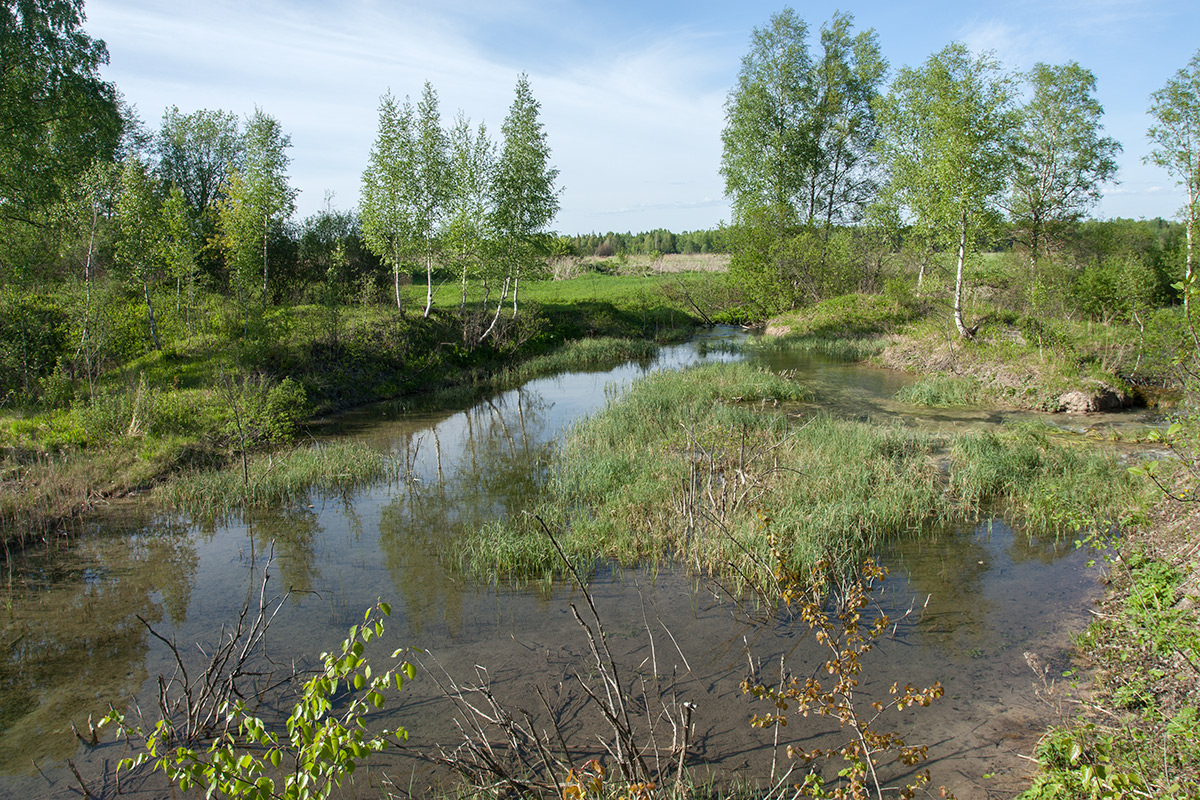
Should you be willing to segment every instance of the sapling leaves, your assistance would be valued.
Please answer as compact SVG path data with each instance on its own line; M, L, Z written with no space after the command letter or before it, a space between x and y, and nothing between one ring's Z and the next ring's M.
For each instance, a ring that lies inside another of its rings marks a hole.
M404 660L376 677L366 659L364 641L383 635L383 619L391 609L382 602L365 613L363 626L354 625L339 652L322 654L322 670L303 684L299 697L286 721L286 739L270 731L265 721L249 713L242 702L224 704L220 711L226 730L206 747L196 744L173 746L171 721L159 720L149 737L131 725L115 709L104 721L115 723L121 735L144 740L144 751L118 762L118 773L132 771L149 762L184 792L201 787L208 795L257 800L326 798L373 753L383 750L391 741L405 741L408 732L402 728L371 733L366 728L363 717L370 708L381 709L387 704L383 689L402 687L404 677L414 678L415 666ZM356 691L370 687L365 694L354 698L340 716L334 715L332 698L343 681ZM283 770L282 786L262 773L267 769ZM393 659L400 657L404 649L393 651ZM285 760L295 767L284 769Z

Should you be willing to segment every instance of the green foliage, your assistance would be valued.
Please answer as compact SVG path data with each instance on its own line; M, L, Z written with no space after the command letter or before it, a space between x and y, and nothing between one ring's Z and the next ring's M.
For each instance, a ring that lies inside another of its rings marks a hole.
M873 187L869 171L863 170L877 135L875 119L879 88L887 69L873 30L850 36L854 17L839 12L821 30L822 55L814 61L808 50L808 25L789 7L771 17L768 27L753 30L751 51L743 58L737 84L727 97L721 172L733 204L735 225L731 232L730 280L743 291L759 318L856 287L848 235L833 226L857 221Z
M296 190L289 186L286 171L291 158L286 153L292 142L276 119L257 108L249 119L244 136L244 152L240 168L231 168L225 190L225 197L219 208L220 242L226 254L232 286L244 308L257 298L263 307L270 303L269 268L270 231L273 224L287 219L293 213Z
M772 16L767 26L752 31L750 51L743 57L738 82L727 98L721 171L739 224L747 224L755 213L764 211L779 218L792 218L806 226L839 224L856 218L871 184L861 169L877 134L874 119L876 101L887 67L873 29L851 36L853 16L839 12L820 30L821 55L815 61L808 50L808 25L789 7Z
M175 743L171 719L160 719L148 734L127 722L116 710L104 722L115 725L123 736L144 739L144 751L119 763L118 772L128 772L149 764L185 793L194 789L212 796L253 800L311 800L328 797L369 758L395 741L404 741L408 734L403 728L373 732L367 729L365 718L370 711L385 707L385 692L400 691L405 680L415 678L415 667L407 661L399 661L382 673L375 673L365 657L365 645L384 634L384 618L391 615L389 604L381 602L365 613L363 624L353 626L337 652L321 654L322 669L303 683L297 700L286 721L286 732L275 730L249 710L243 701L224 704L220 711L222 729L207 748ZM334 705L340 691L349 691L353 698L342 711ZM390 657L396 660L403 651L397 649Z
M1130 256L1114 256L1086 265L1076 276L1070 288L1070 298L1074 307L1089 318L1104 321L1115 319L1129 321L1140 315L1144 315L1152 306L1158 292L1158 278L1154 271L1141 259Z
M930 57L920 69L901 68L881 113L881 154L889 179L882 200L891 215L911 215L923 239L958 252L954 306L955 325L963 337L971 335L962 315L963 271L967 254L976 248L978 239L997 215L999 201L1010 174L1012 133L1015 123L1011 107L1013 92L1011 81L990 54L975 56L961 43L953 43Z
M1117 171L1116 157L1123 148L1115 139L1100 136L1102 108L1094 96L1096 83L1094 75L1074 61L1060 66L1039 63L1025 76L1032 88L1031 96L1018 112L1019 122L1014 144L1015 167L1010 208L1016 227L1030 252L1030 261L1035 264L1044 250L1061 242L1066 231L1098 201L1102 184L1113 179Z
M0 403L7 404L15 400L20 403L26 403L37 399L41 380L52 375L67 349L68 315L56 299L44 295L6 288L0 291Z
M246 144L239 131L239 123L236 114L219 110L200 109L188 114L181 113L177 106L172 106L165 111L152 148L158 157L157 171L161 179L177 189L185 200L193 220L198 222L213 211L225 199L229 169L240 170L244 163Z
M89 36L84 30L84 0L28 0L18 3L6 3L0 17L0 116L4 121L4 135L0 139L0 219L5 221L5 235L14 221L27 222L52 205L94 162L113 159L122 127L115 87L100 78L100 68L109 61L105 43Z
M1200 126L1200 51L1196 51L1187 66L1171 77L1163 87L1152 94L1152 104L1149 112L1155 123L1146 134L1154 146L1145 160L1165 169L1185 190L1186 203L1183 208L1183 216L1188 231L1184 279L1190 279L1193 274L1192 234L1200 214L1200 146L1194 133Z

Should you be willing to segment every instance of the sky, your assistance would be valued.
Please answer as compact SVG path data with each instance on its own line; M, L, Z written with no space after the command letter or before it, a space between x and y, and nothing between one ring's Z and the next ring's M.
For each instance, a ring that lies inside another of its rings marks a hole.
M353 209L377 128L379 99L386 91L417 101L427 80L438 93L443 121L448 127L459 111L498 138L520 74L527 74L559 176L561 210L552 227L562 233L709 229L731 219L719 170L724 106L755 27L765 27L784 4L754 0L616 0L171 0L86 0L86 31L107 43L111 62L102 70L153 131L166 110L224 109L246 118L257 106L276 118L291 137L289 180L298 189L297 220L324 208ZM836 10L853 14L857 31L873 27L892 70L916 66L954 40L993 54L1011 71L1075 60L1096 75L1106 134L1123 143L1118 186L1107 186L1093 217L1174 217L1184 203L1182 191L1162 169L1146 165L1149 95L1187 64L1200 44L1200 5L1188 0L992 0L988 2L813 2L793 4L814 36Z

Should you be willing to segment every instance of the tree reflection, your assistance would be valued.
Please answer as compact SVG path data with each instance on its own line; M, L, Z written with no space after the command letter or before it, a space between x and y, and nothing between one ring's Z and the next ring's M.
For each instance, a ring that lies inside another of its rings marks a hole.
M273 545L285 589L292 592L311 592L317 583L320 572L317 566L314 548L322 529L314 510L308 507L286 506L281 508L254 509L245 515L247 532L252 542L259 552L267 552L269 546Z
M457 540L497 516L519 513L529 506L541 482L552 446L545 412L550 406L537 395L520 390L486 401L463 413L454 430L456 440L439 433L436 427L424 432L409 431L405 440L392 446L408 454L424 450L427 458L436 458L436 479L432 467L424 471L430 481L409 481L380 513L380 545L395 587L404 599L412 635L419 638L427 626L443 621L452 636L457 636L461 625L463 582L456 576L456 565L450 561Z
M167 619L177 625L185 621L198 563L193 543L181 525L139 512L102 520L90 534L62 548L48 548L12 559L12 580L4 589L4 624L0 636L5 654L0 666L0 770L8 774L29 773L43 760L69 758L77 744L70 727L72 722L85 730L89 715L98 720L113 705L138 692L146 679L147 630L138 617L154 625Z

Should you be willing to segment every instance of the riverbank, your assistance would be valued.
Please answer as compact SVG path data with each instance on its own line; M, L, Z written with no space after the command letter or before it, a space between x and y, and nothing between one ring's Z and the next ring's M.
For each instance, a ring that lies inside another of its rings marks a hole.
M1086 413L1117 410L1140 405L1169 410L1178 402L1181 390L1175 379L1174 358L1186 342L1181 309L1165 309L1156 313L1149 324L1096 323L1035 317L978 308L971 338L957 334L949 311L938 303L904 295L840 296L770 320L766 333L790 340L796 345L843 353L850 358L871 358L874 363L921 376L902 398L909 403L940 407L986 404L1035 411Z
M1034 752L1037 770L1020 800L1047 800L1078 797L1185 798L1200 794L1200 585L1197 536L1200 514L1194 502L1196 467L1193 418L1165 433L1173 452L1150 481L1147 468L1133 469L1159 502L1140 511L1127 504L1121 525L1080 527L1080 540L1108 562L1105 579L1110 591L1093 613L1095 621L1075 640L1074 668L1054 671L1034 652L1024 654L1050 723ZM830 343L858 338L854 347L840 346L849 355L921 376L899 394L905 402L938 407L986 404L1081 415L1138 405L1170 413L1185 395L1177 362L1192 349L1181 309L1164 308L1133 324L1100 324L997 314L981 318L971 339L963 339L951 326L948 311L875 297L850 296L772 322L772 332L803 346L830 349Z
M1144 525L1125 530L1107 552L1109 593L1094 612L1094 622L1076 641L1076 667L1061 674L1052 673L1041 664L1031 663L1054 719L1035 750L1037 773L1021 800L1049 800L1068 797L1192 798L1200 795L1200 621L1200 568L1196 560L1200 512L1193 504L1164 497Z
M525 288L520 313L502 312L493 335L481 337L490 319L458 312L456 291L441 291L431 316L401 315L385 307L296 307L267 310L252 326L223 336L205 332L113 368L89 385L64 385L56 398L39 409L6 410L0 417L0 524L6 542L68 534L81 513L110 499L148 491L184 476L232 467L247 479L252 463L295 446L310 421L356 406L397 397L418 398L448 391L475 393L525 380L548 371L605 366L652 356L656 342L682 339L703 322L687 298L724 279L720 274L678 274L642 278L588 274L575 280L534 283ZM272 459L272 478L286 486L295 482L279 467L289 459ZM341 459L351 467L371 460Z

